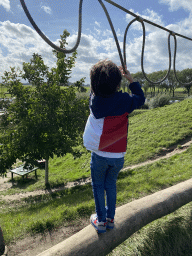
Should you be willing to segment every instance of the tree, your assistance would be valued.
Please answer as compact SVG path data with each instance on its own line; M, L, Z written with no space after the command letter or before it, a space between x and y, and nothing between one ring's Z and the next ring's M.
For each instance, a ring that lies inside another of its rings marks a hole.
M68 80L69 80L72 69L75 65L75 60L77 56L77 52L76 51L72 53L72 55L67 56L66 54L62 52L58 52L55 50L53 50L53 54L56 56L57 60L56 64L56 68L53 68L52 71L53 75L56 80L58 85L61 86L67 86L68 84ZM66 30L65 29L62 36L61 34L60 47L61 48L65 49L66 45L68 45L67 41L67 37L69 37L70 33Z
M126 89L126 87L128 92L129 89L128 82L126 78L123 77L121 81L121 87L125 93Z
M50 70L45 64L41 56L34 53L30 63L23 63L23 71L18 75L13 67L10 72L5 72L3 79L4 86L7 86L9 93L16 99L11 103L1 121L1 126L3 130L0 140L1 145L0 150L1 155L0 160L0 167L1 172L5 172L7 168L10 168L17 158L22 160L27 165L33 166L38 159L46 159L45 184L48 185L48 160L55 155L59 157L69 153L74 153L73 148L77 143L79 135L79 128L77 114L80 107L77 103L75 91L75 87L72 86L61 89L60 85L69 82L64 76L64 72L62 69L60 77L59 71L61 68L58 63L65 63L65 55L57 60L57 67ZM75 54L71 59L66 60L68 67L66 64L66 77L68 77L70 68L74 65ZM26 79L36 86L31 89L23 86L20 81L20 77ZM65 39L68 35L65 30L61 39L64 48ZM87 115L85 105L82 104L80 111Z
M147 93L150 86L150 84L146 79L143 85L143 89L144 89L145 96L147 96Z
M166 74L166 71L164 71L160 70L160 71L153 72L147 75L148 79L152 82L150 82L146 80L144 82L144 89L147 93L147 91L150 87L151 92L151 96L155 96L156 89L157 89L159 94L161 88L162 89L163 87L163 82L161 83L156 84L156 82L157 82L161 81Z
M192 82L192 69L188 69L190 68L186 69L185 69L181 71L179 75L180 81L180 82L184 87L187 91L188 96L190 95L190 91L192 87L192 84L186 84L184 83L188 83Z
M145 78L142 72L138 72L134 74L133 75L134 80L138 81L139 82L141 86L143 86L145 81Z
M165 76L165 72L161 70L159 71L157 71L149 74L149 79L151 82L152 83L147 82L150 84L148 84L151 89L151 97L152 95L155 96L155 91L157 86L158 92L159 94L160 90L160 84L155 84L155 82L157 82L161 81L164 76ZM152 92L153 90L153 94Z
M86 90L83 85L85 81L85 77L81 78L78 82L77 80L74 84L75 87L77 87L77 90L80 92L86 92Z
M175 71L171 70L169 75L167 79L167 84L171 94L172 91L173 95L172 93L173 99L175 95L175 90L178 86L179 84L176 79L175 76L174 72Z

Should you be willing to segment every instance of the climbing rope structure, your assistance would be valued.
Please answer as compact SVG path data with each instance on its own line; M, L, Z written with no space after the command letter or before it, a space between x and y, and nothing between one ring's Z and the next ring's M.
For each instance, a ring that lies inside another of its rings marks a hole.
M177 44L177 40L176 36L178 36L186 39L192 41L192 38L187 37L183 35L176 33L168 29L141 17L128 10L121 6L110 0L103 0L109 3L134 17L134 19L130 22L126 28L124 36L123 49L123 56L122 54L118 40L112 21L108 12L102 0L98 0L98 1L103 9L107 18L113 34L116 44L120 59L122 66L125 72L125 67L127 66L126 61L126 39L129 27L135 22L140 22L142 26L143 32L143 38L141 58L141 66L142 72L146 80L151 83L155 84L159 84L166 80L170 73L171 67L171 54L170 39L172 35L174 39L174 50L173 69L176 79L179 83L184 85L188 85L192 84L192 81L188 83L182 83L178 78L176 72L176 62ZM145 22L168 32L168 46L169 62L169 66L168 71L165 77L161 80L156 82L150 81L145 72L144 67L144 62L145 40L146 36L145 29ZM78 32L76 44L73 48L68 50L61 48L57 46L48 39L42 32L36 24L29 12L26 5L24 0L20 0L22 6L27 17L34 28L44 41L57 51L63 52L67 54L74 52L78 47L81 39L82 23L82 10L83 0L79 0L79 11L78 28Z

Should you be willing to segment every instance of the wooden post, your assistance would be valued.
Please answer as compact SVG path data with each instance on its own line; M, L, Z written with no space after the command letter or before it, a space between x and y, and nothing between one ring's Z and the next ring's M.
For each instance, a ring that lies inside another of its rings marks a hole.
M148 196L134 201L120 207L116 209L115 226L113 230L107 230L107 232L103 234L98 235L94 228L90 225L89 225L79 232L69 238L47 250L39 254L38 256L80 256L78 255L87 256L104 256L111 252L115 248L127 239L133 234L140 229L149 223L155 220L173 212L191 201L192 201L192 179L181 183Z

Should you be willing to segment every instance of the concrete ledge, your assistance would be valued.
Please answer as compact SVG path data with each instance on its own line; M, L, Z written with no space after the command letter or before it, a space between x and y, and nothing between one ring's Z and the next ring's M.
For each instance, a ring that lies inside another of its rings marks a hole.
M115 224L115 228L112 230L107 230L107 232L103 234L98 235L94 228L90 225L86 227L82 230L69 238L47 250L37 255L38 256L98 256L102 256L106 255L110 252L116 247L131 236L134 233L149 223L155 220L173 212L184 205L192 201L192 179L186 181L171 187L155 193L122 206L116 209Z

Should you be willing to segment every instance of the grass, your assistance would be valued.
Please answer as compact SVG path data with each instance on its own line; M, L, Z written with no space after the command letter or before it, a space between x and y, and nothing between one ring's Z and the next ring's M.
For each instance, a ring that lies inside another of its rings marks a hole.
M6 244L8 244L15 239L23 237L28 233L32 234L45 232L48 230L52 230L60 226L67 226L76 224L84 218L89 218L90 214L94 212L95 207L91 184L79 186L59 192L22 199L20 203L16 201L12 202L0 201L0 225L3 230ZM192 99L187 99L179 103L176 103L166 107L152 110L137 110L130 118L128 149L125 158L125 167L132 164L142 162L147 159L152 158L163 152L163 149L176 144L180 145L181 140L192 135ZM136 199L173 185L192 177L191 168L192 170L192 146L186 152L172 157L169 159L159 161L153 164L120 173L117 182L117 207ZM52 187L56 186L85 177L90 177L89 163L90 161L90 154L80 145L81 157L75 159L69 154L62 158L55 158L50 161L50 174L49 179ZM19 184L6 192L0 192L0 195L7 194L12 194L44 188L44 170L38 170L38 180L31 178L27 180L23 183L21 177L15 177L15 181ZM131 254L135 256L141 254Z
M1 202L0 215L0 220L1 226L4 232L6 244L20 237L24 236L29 232L32 234L45 232L56 228L62 225L67 226L77 224L83 218L89 218L94 211L95 207L91 184L79 186L56 193L37 196L33 198L31 197L21 200L21 203L15 202L11 204L7 202ZM132 170L125 171L120 173L117 182L117 207L144 196L160 190L192 177L191 171L192 167L192 161L191 157L192 151L192 146L184 153L174 156L169 159L165 160L143 167Z
M130 165L142 162L148 159L152 159L157 155L163 153L165 149L173 145L178 145L183 138L192 137L192 99L187 99L183 101L161 108L150 110L139 110L135 111L130 115L129 122L129 130L127 152L125 156L125 162L124 167L130 166ZM67 154L65 157L50 159L49 164L50 175L49 179L51 187L53 187L64 184L68 182L84 178L90 177L90 153L83 147L82 143L78 147L81 157L75 159L71 154ZM20 182L21 178L16 176L14 180L19 182L19 186L16 186L5 193L10 194L19 193L19 191L32 191L38 189L45 189L44 181L45 179L44 170L37 170L38 178L38 182L32 182L32 184L24 184Z
M192 203L189 203L173 213L151 223L141 229L124 242L119 246L112 251L108 256L158 256L191 256L192 249L192 245L191 241L192 237L192 213L191 215L192 207Z
M59 193L55 193L51 195L37 196L33 198L29 198L22 200L22 204L8 208L4 204L3 213L1 209L1 226L4 231L5 240L8 243L16 238L25 236L29 231L31 234L38 233L42 233L48 230L49 231L62 225L67 226L73 225L75 220L82 216L86 217L85 216L93 211L94 207L94 202L92 194L91 186L85 186L81 187L77 187L63 191Z
M175 90L175 94L174 98L171 99L176 100L182 100L186 98L187 97L187 93L186 93L184 88L180 87ZM12 97L11 96L10 94L5 94L7 95L3 94L7 92L7 88L4 86L0 85L0 98L4 98L6 96L8 98ZM90 92L90 87L85 87L86 91L87 92L82 94L85 94ZM148 91L146 97L152 98L151 97L151 93L152 92ZM33 86L31 85L25 85L25 87L28 87L32 89L33 91ZM155 94L158 94L158 88L156 88ZM170 92L166 93L169 94L171 98L172 97L172 93L168 93ZM61 86L61 89L63 89L66 87ZM78 93L77 91L77 94L81 94L83 93ZM127 88L124 90L127 91ZM121 89L122 91L122 88Z
M144 110L133 118L130 117L130 121L127 152L125 158L125 166L129 164L133 164L145 161L147 159L152 158L157 154L161 153L164 148L168 148L172 145L177 144L183 139L187 137L192 135L192 99L187 99L181 102L166 106L162 108L153 109L149 111Z
M2 86L0 83L0 98L10 98L11 96L11 94L7 93L7 88L6 86ZM90 88L89 87L85 87L86 91L86 92L84 93L79 93L77 89L76 88L77 94L85 94L90 92ZM23 85L26 87L31 89L29 90L33 90L36 88L31 84L27 84L29 85ZM62 90L67 88L66 86L62 86L60 87Z
M192 161L191 157L192 149L191 147L188 151L180 155L175 155L170 158L165 160L161 160L152 164L148 165L138 168L120 173L117 183L118 185L117 192L118 196L118 202L124 204L128 202L138 198L142 196L142 197L149 194L163 189L188 179L192 177L191 171ZM130 199L127 201L128 197Z

